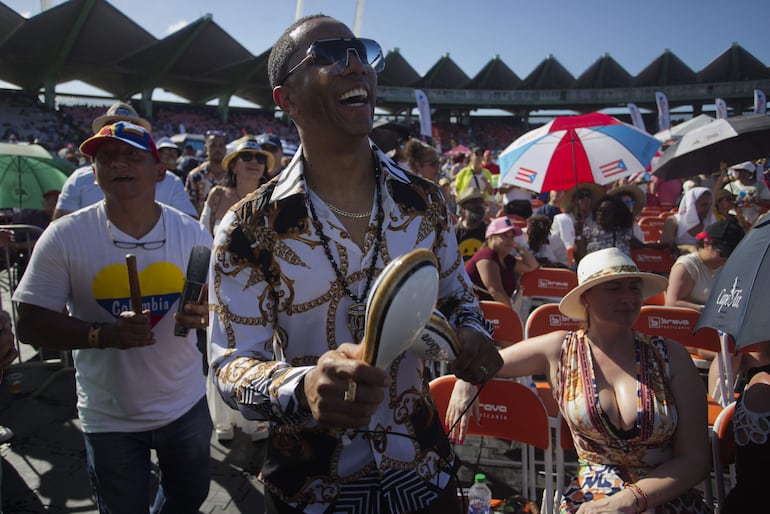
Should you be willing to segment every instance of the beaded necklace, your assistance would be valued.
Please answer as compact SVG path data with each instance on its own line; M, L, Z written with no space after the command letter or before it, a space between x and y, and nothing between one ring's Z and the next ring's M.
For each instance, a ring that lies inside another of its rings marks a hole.
M305 192L306 201L309 208L316 234L319 238L329 261L335 273L338 282L347 296L355 302L348 309L348 326L356 342L362 341L363 337L365 317L366 300L375 275L377 258L379 254L383 231L384 216L382 202L381 184L380 183L381 171L378 159L375 155L375 174L377 221L377 230L372 261L367 273L366 284L363 292L360 296L354 295L333 256L330 248L329 239L324 233L308 191ZM303 173L302 178L309 190ZM303 158L303 166L305 165Z

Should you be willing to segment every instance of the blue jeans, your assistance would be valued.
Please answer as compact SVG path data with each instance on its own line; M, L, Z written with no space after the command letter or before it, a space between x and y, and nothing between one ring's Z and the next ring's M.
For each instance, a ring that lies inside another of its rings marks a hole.
M100 514L143 514L148 512L150 503L151 449L156 450L160 472L160 484L151 510L152 514L185 514L196 513L208 494L210 483L210 444L212 425L205 396L182 416L164 427L144 432L126 432L84 433L89 477Z

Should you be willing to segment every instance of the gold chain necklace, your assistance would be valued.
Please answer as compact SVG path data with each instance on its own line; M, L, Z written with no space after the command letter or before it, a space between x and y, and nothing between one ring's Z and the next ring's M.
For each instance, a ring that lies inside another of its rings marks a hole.
M372 215L372 210L366 211L367 212L356 213L348 211L343 210L324 200L323 200L330 210L336 214L344 217L357 219L368 218Z

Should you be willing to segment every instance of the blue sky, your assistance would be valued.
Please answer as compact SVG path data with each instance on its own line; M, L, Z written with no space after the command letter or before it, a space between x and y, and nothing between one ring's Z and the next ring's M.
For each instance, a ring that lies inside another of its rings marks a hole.
M378 40L386 51L396 47L421 76L446 53L472 78L496 54L521 78L526 77L548 54L552 54L576 78L607 52L632 75L636 75L668 48L697 73L736 42L766 65L770 65L770 11L763 0L646 0L642 1L616 0L365 0L360 35ZM291 0L109 0L111 4L156 37L161 38L210 12L214 21L255 55L269 48L297 13L297 1ZM336 17L353 27L357 0L304 0L303 14L322 12ZM26 16L40 12L40 0L2 0L9 7ZM62 2L51 0L52 6Z

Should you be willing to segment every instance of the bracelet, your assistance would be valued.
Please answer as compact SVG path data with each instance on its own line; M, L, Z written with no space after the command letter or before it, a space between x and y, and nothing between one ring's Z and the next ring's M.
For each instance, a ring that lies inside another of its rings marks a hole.
M648 496L636 483L631 483L627 485L631 490L634 497L637 512L639 513L643 512L647 510L648 504Z
M94 322L90 326L87 338L88 340L88 348L101 349L104 347L100 345L99 338L100 332L102 327L102 323L98 322Z

